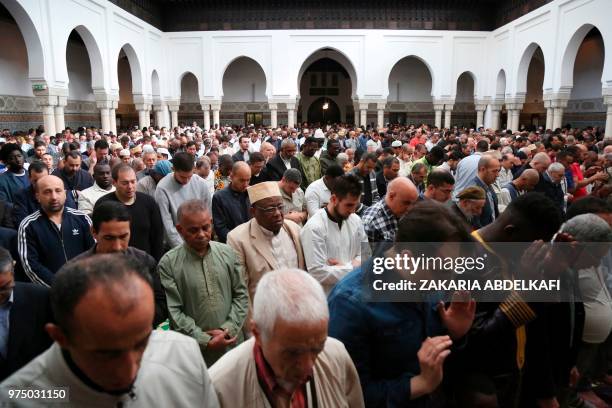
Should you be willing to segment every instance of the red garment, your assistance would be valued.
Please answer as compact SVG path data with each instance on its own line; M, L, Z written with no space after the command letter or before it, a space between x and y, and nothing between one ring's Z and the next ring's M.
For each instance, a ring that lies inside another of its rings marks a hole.
M278 384L272 369L265 360L261 348L256 343L254 346L254 358L256 365L257 375L260 385L261 385L266 396L273 407L277 404L274 403L280 399L291 398L290 407L293 408L307 408L306 393L306 385L304 384L291 394L289 393Z
M570 165L570 169L573 175L576 179L578 181L580 181L584 179L584 177L581 169L579 164L575 162ZM578 198L583 197L587 195L586 187L577 188L573 195L574 199L574 200Z

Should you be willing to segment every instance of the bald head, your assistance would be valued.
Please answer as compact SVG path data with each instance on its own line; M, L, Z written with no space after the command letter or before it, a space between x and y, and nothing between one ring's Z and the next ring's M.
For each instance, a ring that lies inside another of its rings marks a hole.
M36 198L39 202L42 210L49 216L63 211L66 198L66 193L64 189L64 183L59 177L51 175L46 175L38 180L35 187L36 189Z
M547 153L542 152L538 152L533 158L530 163L531 167L537 170L540 174L544 173L550 164L551 160Z
M418 191L412 181L405 177L397 177L388 184L387 191L385 198L385 202L393 214L398 218L402 216L410 210L418 198Z
M519 190L526 191L532 191L538 183L540 175L537 170L533 169L527 169L516 179L515 184Z
M233 164L231 175L231 187L234 191L241 192L245 192L249 185L251 176L251 168L245 161L239 161Z

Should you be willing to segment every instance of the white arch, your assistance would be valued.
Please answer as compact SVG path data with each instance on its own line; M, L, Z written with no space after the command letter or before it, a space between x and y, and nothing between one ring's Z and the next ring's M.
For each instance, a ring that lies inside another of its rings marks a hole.
M142 72L142 68L141 61L136 52L133 46L129 43L126 43L122 46L121 46L117 55L119 55L122 49L127 56L130 67L130 70L132 78L132 94L135 95L142 94L144 89L144 84Z
M224 68L222 72L221 81L221 95L223 98L224 92L223 85L228 68L233 64L240 60L244 59L251 62L255 63L255 64L263 74L265 83L263 88L265 89L264 93L267 99L269 97L268 90L268 85L269 81L265 71L259 62L253 58L245 55L241 55L236 57L227 63Z
M477 91L477 82L476 77L474 73L468 70L462 72L456 77L455 82L455 96L456 96L458 92L459 80L462 76L466 74L472 79L473 87L473 96L472 94L473 99L476 99Z
M68 36L66 39L66 49L67 51L69 36L72 31L76 31L85 45L87 52L91 68L91 77L92 81L91 86L93 90L101 90L105 88L105 76L103 58L97 41L89 29L82 25L79 25L68 31Z
M36 80L40 81L47 80L47 65L40 36L35 26L27 12L24 9L17 0L0 0L0 1L9 12L16 22L25 42L28 59L28 75L31 80Z
M584 24L573 34L565 48L561 64L561 79L560 88L573 88L573 79L574 67L579 48L587 34L594 28L595 28L599 31L601 36L601 31L595 26L591 24ZM605 54L605 39L602 34L604 49L604 56Z
M159 103L161 100L161 95L160 82L158 73L156 69L154 69L151 74L151 93L154 103Z
M517 68L516 83L516 95L526 95L527 89L527 77L530 63L534 54L539 47L544 57L545 78L544 83L546 83L546 68L548 65L546 61L546 56L544 53L544 49L538 44L534 42L531 42L524 51L521 58Z
M387 83L387 98L390 92L389 86L389 82L391 79L391 74L396 67L403 61L408 58L414 58L421 62L426 67L428 72L431 79L431 88L430 93L433 98L435 86L435 77L434 72L429 63L426 59L417 55L411 54L400 58L394 63L386 73Z
M356 71L353 63L347 55L338 49L333 47L322 47L311 53L302 63L298 72L297 80L298 98L300 94L300 84L305 72L311 64L322 58L328 58L334 60L346 70L351 80L352 96L353 100L356 97L357 81L358 80Z
M196 90L198 95L198 99L197 103L200 103L199 99L201 94L200 91L200 81L199 79L193 72L189 71L184 71L179 77L178 85L179 101L183 102L184 96L182 90L182 85L184 78L188 75L190 75L194 77L196 81L197 87L196 85Z
M496 86L495 97L496 100L505 100L506 88L506 74L504 69L500 69L497 76Z

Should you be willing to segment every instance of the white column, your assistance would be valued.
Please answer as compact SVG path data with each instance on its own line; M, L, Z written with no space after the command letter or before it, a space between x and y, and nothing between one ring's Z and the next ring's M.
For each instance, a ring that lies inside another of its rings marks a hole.
M147 112L146 105L140 104L136 104L136 109L138 110L139 124L139 130L143 130L141 129L147 126L147 119L146 121Z
M170 126L173 130L173 128L178 126L178 113L180 105L180 101L171 100L173 101L168 101L168 108L170 112Z
M606 118L605 131L604 136L609 138L612 137L612 95L604 95L604 105L607 105L607 111Z
M520 129L520 115L521 111L520 109L516 109L512 111L513 130L519 131Z
M156 126L160 128L160 130L163 125L164 119L164 109L167 105L159 104L158 105L154 105L155 118Z
M211 104L211 108L213 113L213 126L217 126L218 128L221 126L220 121L220 113L221 103L214 103L216 104Z
M65 125L65 119L64 108L67 104L67 97L63 96L58 96L58 104L54 107L55 125L57 131L60 132L64 130L66 126Z
M552 129L553 129L553 125L554 109L550 100L544 100L544 105L546 109L546 126L545 130Z
M560 107L556 107L555 109L554 107L553 120L553 124L552 129L556 129L561 127L562 125L562 121L563 113L564 109Z
M208 130L211 128L210 117L210 104L206 102L201 100L200 102L203 113L204 126L204 130Z
M563 126L563 119L564 109L567 107L569 99L562 98L558 99L552 101L552 107L554 108L553 117L553 129L559 128Z
M115 135L117 135L116 113L116 111L117 107L118 109L118 101L116 100L114 101L113 102L112 107L109 111L110 125L110 131Z
M434 103L433 108L434 106L435 118L435 127L439 128L440 130L442 127L442 113L444 109L444 104L440 104Z
M507 103L506 105L508 113L508 128L514 132L519 131L520 121L520 113L523 106L523 102L513 102L511 103Z
M476 120L476 126L477 128L485 126L484 125L484 113L487 107L487 105L483 103L479 103L475 105L476 113L477 113Z
M278 107L276 103L271 103L270 105L269 103L270 115L270 124L271 128L275 129L278 127L277 112L277 107Z
M48 135L53 136L57 133L55 124L54 105L41 105L42 112L43 116L43 120L45 131Z
M379 130L383 128L385 124L384 123L384 113L386 106L386 102L379 102L381 103L377 103L377 127Z
M359 103L360 117L360 126L364 128L364 130L367 126L367 117L368 103Z
M35 100L37 105L41 110L43 118L43 122L45 131L47 135L54 136L57 132L55 120L55 113L54 108L57 104L59 97L46 94L41 95L37 95Z
M494 109L494 105L490 105L491 128L494 130L498 130L500 127L500 110L496 109Z
M295 116L295 104L289 103L286 104L287 110L287 124L289 128L291 128L295 126L295 120L294 122Z
M450 129L451 127L452 110L454 106L454 104L445 104L445 114L444 127Z
M111 124L110 123L110 109L105 107L100 109L101 118L101 122L102 132L106 134L110 131Z
M98 109L100 109L101 127L102 133L109 133L111 129L110 111L113 110L113 101L110 99L101 99L107 96L99 95L99 99L96 101Z

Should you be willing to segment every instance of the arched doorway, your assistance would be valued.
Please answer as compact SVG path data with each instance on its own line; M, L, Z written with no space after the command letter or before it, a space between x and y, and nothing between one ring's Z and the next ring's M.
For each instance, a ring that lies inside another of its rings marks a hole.
M312 102L312 103L308 109L307 120L308 122L325 124L326 123L341 123L341 118L340 109L337 103L333 99L325 97L321 97Z
M495 102L500 104L501 110L500 112L496 113L493 112L494 115L499 115L495 118L492 118L492 126L495 130L500 129L507 129L507 112L505 108L506 81L506 74L503 68L498 73L496 83L496 87Z
M355 123L355 114L353 104L353 99L355 91L355 73L351 63L344 55L335 50L327 48L313 53L302 65L299 81L300 99L298 109L298 122L307 122L321 125L323 117L322 112L323 101L317 103L322 109L317 113L318 108L311 108L317 100L328 99L328 111L325 115L325 122L332 123L331 117L332 101L338 109L338 116L332 116L335 122Z
M270 125L270 115L267 107L266 86L266 76L260 64L251 58L245 57L239 57L231 62L227 67L224 73L222 82L223 92L220 120L223 124L238 125L252 124L259 125Z
M91 61L97 59L95 55L92 59L81 34L75 29L70 33L66 48L66 62L69 81L68 86L68 103L65 109L65 125L74 129L80 126L96 126L100 127L100 116L96 104L95 96L93 92L92 69Z
M603 103L601 79L604 65L605 53L603 37L598 29L594 27L586 35L579 47L575 59L573 73L573 84L570 99L563 120L563 124L570 124L573 128L591 126L605 127L606 113L606 107Z
M420 58L413 56L409 56L403 58L396 63L392 69L389 76L389 95L387 99L389 110L389 115L388 122L395 124L424 123L433 123L434 119L432 99L431 95L433 83L430 71L426 64Z
M178 116L179 120L179 123L190 124L194 122L203 123L202 110L199 97L199 85L198 80L194 74L190 72L186 72L182 77L180 81L180 103Z
M7 9L0 2L0 48L3 52L0 52L0 79L0 120L3 128L7 128L12 131L19 130L27 130L39 126L42 122L42 116L35 102L31 83L29 79L29 57L22 29ZM14 112L20 113L21 119L15 117Z
M476 128L476 114L474 100L475 81L472 72L466 71L459 76L457 80L457 87L454 107L452 117L452 125L456 125L460 127Z
M532 55L529 60L526 78L525 95L525 101L519 119L519 130L522 125L527 129L534 129L540 126L546 127L546 111L543 100L543 87L545 72L545 62L544 55L541 48L536 45L532 51Z

